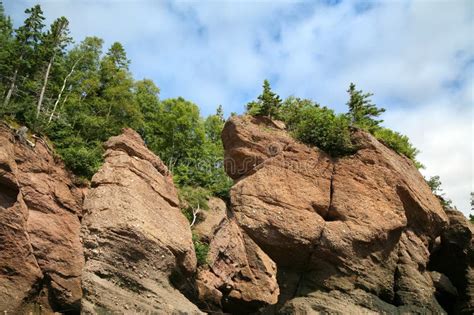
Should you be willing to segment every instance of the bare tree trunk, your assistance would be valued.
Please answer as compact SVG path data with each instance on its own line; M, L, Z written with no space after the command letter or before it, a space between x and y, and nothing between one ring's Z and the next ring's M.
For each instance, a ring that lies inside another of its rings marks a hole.
M16 80L18 73L18 68L16 68L14 73L11 84L4 101L3 106L6 107L9 103L14 90L16 85Z
M58 104L59 104L62 94L63 93L67 83L67 81L74 72L77 65L82 58L81 56L73 65L70 72L68 73L64 79L63 84L56 100L52 111L49 118L48 123L48 125L51 121L56 110Z
M107 115L106 118L107 123L109 119L109 117L111 113L112 102L110 102Z
M190 226L191 228L195 223L197 218L197 214L201 211L200 210L199 203L197 209L193 209L192 212L193 218L191 223Z
M55 56L53 54L53 56L48 64L45 74L43 85L41 89L41 90L37 106L37 109L36 118L38 118L41 110L42 104L44 97L44 95L49 77L49 75L52 65L53 61Z

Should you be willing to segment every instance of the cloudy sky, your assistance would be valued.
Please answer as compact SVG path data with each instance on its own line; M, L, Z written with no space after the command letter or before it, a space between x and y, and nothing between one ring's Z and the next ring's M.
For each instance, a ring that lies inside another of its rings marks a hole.
M137 80L144 77L153 79L161 89L161 98L182 96L198 104L204 115L212 113L218 104L222 104L226 113L243 111L245 104L259 94L263 79L268 77L274 89L283 97L294 95L313 99L340 112L345 111L346 90L350 82L355 82L359 88L375 93L374 100L378 105L386 108L385 125L408 135L421 152L419 158L426 166L424 176L440 175L445 192L465 214L470 214L469 193L474 190L473 129L474 1L446 0L394 1L343 1L337 0L315 1L191 1L184 2L141 0L93 0L89 1L57 0L34 1L24 0L3 0L7 13L11 15L17 26L24 18L23 10L36 3L41 4L49 22L62 15L69 18L73 35L77 42L89 35L100 36L109 46L114 40L123 43L132 62L131 68Z

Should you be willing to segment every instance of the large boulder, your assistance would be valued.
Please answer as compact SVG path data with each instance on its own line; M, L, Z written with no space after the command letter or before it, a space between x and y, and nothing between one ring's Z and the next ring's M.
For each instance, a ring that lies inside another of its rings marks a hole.
M30 145L21 138L16 139L13 132L5 125L0 125L0 296L0 311L13 312L22 312L32 304L36 304L44 310L57 311L79 312L82 294L81 285L81 276L83 264L82 246L80 239L80 218L82 214L82 194L73 184L70 175L66 172L63 164L55 158L46 142L38 137L35 146Z
M203 267L198 274L197 284L200 300L211 309L220 310L237 314L246 314L257 311L260 307L274 304L278 301L279 289L276 277L277 272L275 263L239 228L235 221L225 219L218 228L210 243L208 257L208 266Z
M222 133L222 137L225 150L225 165L228 175L237 181L231 190L231 198L232 210L239 224L259 246L281 265L302 266L307 262L311 253L308 249L312 248L321 237L330 203L331 179L333 172L333 165L330 157L320 150L310 148L293 140L285 131L278 128L269 119L246 117L234 117L228 120Z
M106 313L187 314L197 314L201 311L174 287L170 279L180 279L192 275L196 267L196 260L188 221L180 211L177 193L168 170L158 157L148 150L139 135L131 129L125 129L122 135L112 138L106 142L105 163L92 180L92 187L84 202L83 238L86 261L83 276L84 297L82 303L84 314Z
M241 117L235 116L226 123L222 135L225 151L226 172L236 181L231 191L232 210L238 225L278 264L278 269L293 274L285 284L293 293L287 293L280 281L280 305L296 296L305 297L297 302L311 301L306 307L319 311L338 311L338 306L331 307L314 300L323 294L329 302L342 296L358 307L377 312L397 307L401 310L410 311L424 310L438 313L443 311L435 297L435 286L427 267L432 246L448 222L446 214L412 161L388 148L366 132L354 130L353 139L359 149L356 154L336 159L316 148L312 148L295 141L277 124L266 118ZM365 304L368 297L378 302ZM340 292L330 296L326 292Z

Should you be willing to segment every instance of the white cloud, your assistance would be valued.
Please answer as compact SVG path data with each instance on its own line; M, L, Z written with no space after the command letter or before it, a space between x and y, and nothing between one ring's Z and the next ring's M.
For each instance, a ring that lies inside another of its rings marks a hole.
M190 2L89 0L85 1L59 0L30 1L26 0L5 0L4 5L18 23L23 19L22 11L36 2L41 3L49 21L61 15L69 17L73 36L79 40L87 35L96 35L105 39L109 45L116 40L124 44L132 61L132 69L137 78L146 77L154 79L161 88L163 97L183 96L199 104L204 114L213 112L217 104L223 104L226 113L243 111L245 103L257 95L263 78L269 78L277 92L284 96L292 94L310 98L341 111L345 110L347 85L352 81L365 90L375 92L374 101L387 109L386 121L389 126L408 135L421 150L420 159L427 167L426 173L440 175L447 193L466 214L468 210L467 199L473 188L472 153L473 93L472 68L474 61L474 2L469 0L395 1L343 1L335 5L326 5L329 1L311 2L289 1L210 1Z
M428 178L435 175L439 175L442 183L442 187L447 197L451 199L456 207L468 216L470 207L470 192L474 191L474 183L473 126L473 113L471 109L456 106L449 100L444 99L421 107L391 110L385 117L385 125L410 136L410 140L421 152L417 158L427 167L421 172Z

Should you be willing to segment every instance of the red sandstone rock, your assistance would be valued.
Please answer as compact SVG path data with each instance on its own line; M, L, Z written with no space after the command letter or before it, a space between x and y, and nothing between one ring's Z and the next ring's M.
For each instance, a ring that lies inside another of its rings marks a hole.
M78 311L82 295L81 284L81 275L83 263L82 247L79 235L82 200L63 164L55 159L44 142L38 141L34 148L15 140L9 128L3 125L0 128L0 167L2 171L0 178L0 223L1 227L0 238L0 311L14 311L37 298L42 290L50 296L40 302L45 303L44 308L57 311L66 309Z
M435 289L427 268L431 246L447 224L447 218L438 200L432 193L421 175L410 160L396 153L365 132L357 131L352 136L360 149L356 154L338 159L332 158L320 150L299 143L265 118L244 117L231 117L225 126L222 135L225 149L226 171L236 182L231 191L231 205L237 222L245 231L277 264L279 269L296 269L300 277L296 277L297 284L284 283L289 287L298 289L292 296L306 296L308 301L323 291L336 290L356 305L374 311L389 311L395 304L406 310L415 310L421 306L433 312L442 311L434 296ZM310 309L321 311L337 311L339 307L310 302L318 306ZM362 298L361 291L378 302L372 305L364 305L366 298ZM336 294L326 301L334 301ZM282 296L289 296L284 291Z
M129 128L121 135L110 139L105 145L106 149L105 163L92 180L92 188L87 195L84 203L83 236L86 261L83 277L83 286L85 293L82 303L84 313L94 314L98 311L124 313L161 313L166 314L177 313L196 314L201 312L171 285L169 277L176 275L189 276L195 271L196 261L188 222L178 207L178 196L167 168L156 156L147 149L138 134Z

